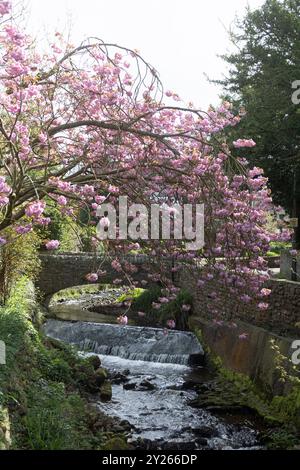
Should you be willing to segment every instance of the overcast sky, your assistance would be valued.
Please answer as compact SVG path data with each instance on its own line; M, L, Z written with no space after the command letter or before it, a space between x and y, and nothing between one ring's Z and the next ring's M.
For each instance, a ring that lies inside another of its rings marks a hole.
M58 30L72 33L72 42L76 43L89 36L97 36L107 42L112 41L139 51L158 71L166 89L177 92L185 102L193 101L194 105L203 109L211 103L217 104L219 89L215 86L208 83L204 75L205 73L214 78L220 78L225 71L225 64L216 55L226 52L230 47L227 31L236 15L242 16L248 3L252 9L264 4L264 0L27 0L29 15L28 28L31 34L45 36L45 31L49 33Z

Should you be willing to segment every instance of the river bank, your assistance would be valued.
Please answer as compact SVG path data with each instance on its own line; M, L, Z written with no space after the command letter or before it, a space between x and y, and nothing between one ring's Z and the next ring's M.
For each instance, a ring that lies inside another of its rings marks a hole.
M271 409L268 403L259 397L251 386L235 376L220 374L221 369L214 365L191 367L186 357L181 362L178 357L185 354L186 339L193 337L187 332L169 332L166 337L164 331L145 327L142 345L149 348L142 360L136 356L120 357L108 355L109 351L104 343L104 337L109 338L118 346L119 353L136 345L129 331L136 331L136 327L115 326L111 331L118 331L119 339L108 335L100 336L100 345L106 354L79 353L67 343L72 341L64 336L70 322L58 321L57 329L64 332L59 341L45 336L41 329L48 311L42 310L35 300L31 284L25 278L20 280L10 300L0 313L0 334L7 346L7 365L0 368L0 434L1 448L46 450L77 449L113 450L124 449L221 449L294 448L297 444L294 428ZM163 346L175 348L178 352L157 349L155 357L151 348L155 348L159 337ZM128 344L120 345L120 338L127 338ZM78 328L79 322L71 322L71 329ZM192 349L188 353L203 353L199 345L199 351ZM83 335L91 328L87 326L81 330ZM101 325L91 327L96 333Z
M32 285L26 278L22 278L15 287L14 292L5 306L0 309L0 337L6 346L6 364L0 364L0 449L50 450L77 449L101 449L107 447L128 448L126 441L126 423L120 426L119 420L106 415L91 402L94 394L101 400L101 387L107 382L106 373L98 361L96 369L93 363L80 357L70 346L50 340L41 333L40 328L43 321L43 313L36 301Z

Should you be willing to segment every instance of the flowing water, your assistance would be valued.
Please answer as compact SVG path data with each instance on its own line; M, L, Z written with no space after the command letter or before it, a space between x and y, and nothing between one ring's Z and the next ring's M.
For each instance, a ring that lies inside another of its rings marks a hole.
M103 324L87 322L70 322L51 319L47 323L45 327L45 331L48 335L77 345L79 349L84 350L92 351L98 354L117 356L133 360L140 360L153 362L182 364L199 363L203 358L204 353L202 348L194 334L190 332L170 331L166 334L166 331L162 329L146 327L124 327L114 324Z
M113 384L113 401L99 405L107 414L128 421L133 427L131 441L136 448L180 450L209 449L228 449L257 448L256 432L248 427L227 424L207 411L190 407L187 402L197 397L197 392L184 389L184 385L193 371L190 367L177 364L159 363L129 360L113 356L101 356L102 364L112 372L127 374L129 381L125 386L136 385L132 390L125 389L122 384ZM200 382L205 377L205 369L197 368L195 372Z
M207 449L258 449L257 434L253 427L240 424L231 424L203 409L192 408L187 403L197 397L196 391L185 386L191 382L206 383L208 371L200 365L203 358L203 350L194 334L189 332L169 331L167 335L163 329L139 327L126 327L117 325L82 322L71 322L49 319L44 328L47 335L75 345L82 351L91 351L99 355L103 366L109 371L113 387L113 397L111 402L105 403L99 402L98 406L107 414L129 422L131 426L130 440L135 448L180 450Z

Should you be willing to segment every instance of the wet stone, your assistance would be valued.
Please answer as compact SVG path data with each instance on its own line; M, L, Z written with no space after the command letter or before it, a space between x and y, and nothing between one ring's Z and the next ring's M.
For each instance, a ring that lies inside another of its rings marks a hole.
M133 382L129 382L131 383L127 383L123 384L123 388L126 390L132 390L136 388L137 384Z

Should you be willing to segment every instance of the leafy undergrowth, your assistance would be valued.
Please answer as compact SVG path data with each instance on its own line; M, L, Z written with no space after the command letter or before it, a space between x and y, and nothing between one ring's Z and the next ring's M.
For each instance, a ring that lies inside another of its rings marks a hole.
M167 303L162 303L159 309L153 308L153 303L157 303L159 298L163 296L162 288L154 285L148 289L135 288L125 293L117 299L117 302L125 302L129 300L132 301L131 311L140 325L165 326L168 320L174 320L177 329L185 330L188 325L187 318L190 312L186 313L183 312L182 308L183 304L192 305L192 295L182 289L175 298ZM143 312L144 316L139 318L138 312Z
M28 298L28 282L25 277L18 282L6 306L0 309L0 339L6 343L6 365L0 365L0 439L2 448L43 450L68 449L101 449L115 435L111 432L109 418L103 417L87 401L89 394L96 391L92 389L100 386L107 380L104 369L96 369L93 359L81 359L72 348L61 343L43 337L32 323L32 299ZM126 447L124 436L120 434L119 438ZM10 437L6 434L10 426Z

